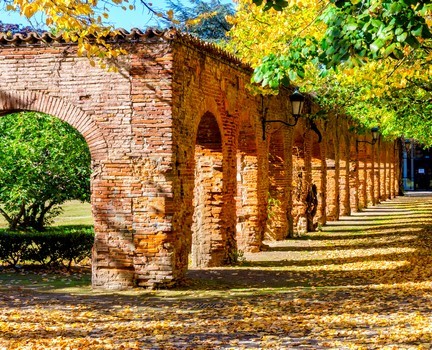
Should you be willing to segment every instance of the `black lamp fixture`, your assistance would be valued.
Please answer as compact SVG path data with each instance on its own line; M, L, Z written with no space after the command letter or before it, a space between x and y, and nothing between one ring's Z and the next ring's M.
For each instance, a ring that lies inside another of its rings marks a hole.
M360 143L367 143L373 145L378 141L379 135L379 128L377 127L373 127L372 129L371 127L372 140L371 142L366 140L356 140L357 144Z
M266 114L264 108L263 109L262 125L263 131L263 140L266 140L265 133L265 127L267 123L281 123L286 126L290 126L291 127L296 125L302 113L303 108L305 100L305 97L299 91L297 86L293 93L289 97L291 103L292 111L292 115L294 119L294 123L290 123L286 121L282 120L266 120Z
M412 147L412 139L405 139L404 141L404 145L406 153L409 153Z

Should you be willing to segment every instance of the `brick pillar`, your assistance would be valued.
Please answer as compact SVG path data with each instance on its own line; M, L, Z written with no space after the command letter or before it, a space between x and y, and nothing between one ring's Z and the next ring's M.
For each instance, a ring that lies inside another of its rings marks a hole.
M286 238L288 233L288 220L286 214L288 209L287 202L288 189L286 165L286 161L284 141L284 134L282 130L269 135L269 152L268 156L269 166L269 181L268 202L267 206L268 212L267 225L266 223L265 236L265 240L281 240Z
M327 161L326 163L327 157L327 142L323 139L319 145L320 147L320 161L321 159L320 170L321 179L320 184L322 185L318 189L318 205L317 222L322 225L325 225L327 221L326 206L327 208ZM324 128L319 128L322 129Z
M366 143L362 142L357 142L363 140L357 138L356 141L356 146L358 163L359 171L359 208L360 210L367 207L368 203L367 198L367 147Z
M295 129L295 135L292 149L293 167L292 165L293 172L292 177L293 191L292 199L293 203L292 210L294 232L298 232L298 226L300 218L304 215L305 209L304 196L306 177L305 162L305 146L306 140L303 135L304 127L302 122L299 122ZM305 226L301 229L305 230Z
M306 215L307 205L307 197L312 185L312 131L306 127L305 122L300 122L296 128L296 135L293 147L293 199L293 219L294 229L297 233L301 233L307 231L308 224Z
M304 179L302 191L302 200L304 207L302 213L306 218L306 231L314 231L314 219L306 211L310 209L309 207L308 200L310 200L310 192L312 189L313 180L312 175L312 163L313 141L313 136L315 135L311 129L307 127L306 131L304 135L305 139L304 146Z
M398 166L398 162L400 151L399 144L398 140L395 140L392 144L393 147L390 153L391 155L390 159L391 169L391 180L390 184L391 198L393 198L399 195L398 190L398 171L397 171L399 164Z
M325 210L326 174L322 174L326 171L325 162L325 150L322 149L325 142L318 143L318 135L312 131L312 160L311 158L312 165L311 169L312 173L312 184L316 186L318 204L317 205L315 216L313 219L313 227L315 227L319 224L324 225L326 221ZM317 125L318 129L322 129L318 122Z
M379 181L380 186L379 187L379 201L385 201L387 198L386 177L387 174L386 169L386 156L387 146L386 142L380 140L378 147L379 153L380 166Z
M286 216L288 228L287 236L291 238L294 237L294 209L293 200L294 202L293 194L295 190L295 185L293 176L294 174L294 146L294 130L296 129L291 128L284 138L284 147L286 155L285 163L286 181Z
M221 227L222 231L220 237L224 240L221 244L224 248L224 257L219 265L226 264L231 264L237 260L237 254L238 250L236 238L237 231L236 230L237 220L236 211L237 177L237 144L235 141L235 135L225 135L224 144L224 160L222 165L223 173L223 192L221 218ZM261 228L257 224L258 220L251 216L248 226L250 236L253 237L250 242L250 246L261 247L263 229L264 223ZM254 196L248 205L250 212L257 211L258 200L253 198L257 198L257 187L252 183L251 192L254 192ZM253 180L259 178L259 173L252 169L248 174ZM253 156L250 158L251 164L256 164L257 157ZM228 124L230 119L226 115L225 120ZM219 244L219 239L214 243ZM251 248L251 250L256 251L256 248Z
M376 204L375 199L374 192L375 194L375 177L374 150L373 146L367 144L366 149L367 150L366 157L366 161L367 177L366 181L367 201L367 206L372 205L372 206Z
M373 159L374 171L373 169L374 178L373 176L374 185L374 189L372 193L373 195L374 201L373 199L374 205L379 204L380 200L380 192L381 188L380 175L381 171L380 170L380 142L379 142L372 146Z
M381 150L382 144L382 139L381 139L375 144L374 148L375 166L375 191L374 195L375 197L376 203L380 203L381 199L382 187L382 173L381 169L382 165L382 158L381 160L382 154Z
M350 147L348 130L346 128L345 121L344 123L344 127L338 130L337 132L342 132L339 136L340 152L340 180L339 184L340 194L340 203L339 214L345 216L351 214L350 201Z
M392 144L393 145L392 149L390 153L391 173L391 178L390 189L392 198L393 198L399 195L395 188L395 184L397 183L397 168L396 161L399 155L399 145L396 139Z
M360 197L359 193L360 189L359 170L359 163L356 146L356 140L354 135L350 135L349 140L349 150L350 148L349 157L350 160L349 173L350 182L349 180L350 187L349 185L350 191L350 204L351 212L358 212L359 208L359 197Z
M341 187L340 184L342 180L341 177L341 160L340 162L341 154L341 147L343 147L341 144L340 132L336 126L335 131L335 140L334 144L335 154L335 166L334 177L335 195L334 202L336 215L334 220L339 220L340 212L341 212L340 208L341 204L341 195L340 191Z
M389 149L388 156L388 181L389 179L388 188L389 198L391 199L395 197L394 187L394 183L395 179L394 180L395 175L394 158L396 150L395 151L396 146L396 142L392 142L391 145L391 149Z
M391 198L390 193L390 177L389 164L390 166L389 159L389 146L390 146L388 142L385 143L384 154L384 200L387 200Z
M328 220L331 221L338 220L339 216L339 143L336 137L335 129L333 125L329 123L327 126L325 134L327 135L327 157L326 161L327 171L327 202L326 215Z
M400 141L397 141L397 150L395 154L394 162L395 168L395 177L393 185L394 187L395 195L401 195L403 194L402 187L401 158L402 157L401 152L401 145Z
M247 252L258 252L260 248L261 244L258 209L258 183L260 182L258 176L258 166L257 147L254 133L250 126L243 125L240 131L238 143L237 160L237 185L236 208L237 214L236 235L237 245L239 250Z
M133 258L135 247L133 221L131 209L132 201L127 195L129 185L117 174L122 173L127 176L131 169L123 162L117 162L105 160L100 162L93 161L93 169L97 175L92 181L92 211L94 219L95 235L95 242L93 247L92 264L92 284L93 288L116 289L126 289L134 286L134 265Z

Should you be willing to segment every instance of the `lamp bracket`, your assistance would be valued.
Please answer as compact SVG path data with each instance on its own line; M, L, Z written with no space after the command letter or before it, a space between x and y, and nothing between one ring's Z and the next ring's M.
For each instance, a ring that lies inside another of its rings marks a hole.
M292 127L296 125L297 125L300 115L294 115L294 123L292 123L292 124L282 120L267 120L264 118L262 118L263 139L264 140L266 140L266 129L265 127L267 123L282 123L283 125Z
M359 143L367 143L372 145L376 144L377 140L378 139L375 139L371 141L363 140L356 140L357 145Z

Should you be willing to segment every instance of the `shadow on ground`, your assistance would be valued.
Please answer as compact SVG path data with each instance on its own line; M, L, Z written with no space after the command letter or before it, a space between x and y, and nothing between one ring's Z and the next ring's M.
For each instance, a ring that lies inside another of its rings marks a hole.
M0 279L0 348L168 349L429 349L432 342L432 286L431 218L424 214L432 209L432 197L401 198L357 214L336 224L331 223L321 232L312 233L300 239L269 243L270 249L265 252L247 255L241 266L188 271L187 286L173 290L148 291L138 290L116 293L91 291L88 286L88 274L74 276L83 283L72 288L76 281L72 276L62 276L58 285L47 276L24 276L12 283L10 279ZM403 209L403 218L391 214L392 208ZM367 218L367 225L356 224Z

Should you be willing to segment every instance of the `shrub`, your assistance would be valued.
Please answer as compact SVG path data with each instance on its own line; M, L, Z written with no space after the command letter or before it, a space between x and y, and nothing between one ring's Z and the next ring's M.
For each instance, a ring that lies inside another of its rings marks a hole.
M32 242L30 234L24 235L20 233L11 231L0 231L0 261L5 263L15 268L24 259L27 252L28 247L31 246Z
M0 231L0 261L13 267L17 268L19 264L30 263L38 263L44 266L50 267L59 266L66 266L69 270L73 262L76 264L86 258L91 256L91 251L94 240L94 232L92 227L86 226L64 226L62 227L50 228L44 232L38 232L34 231L26 232L22 232L3 230Z

